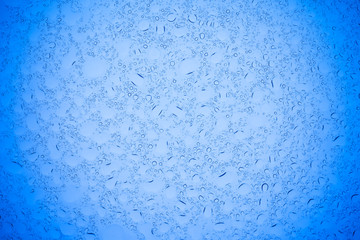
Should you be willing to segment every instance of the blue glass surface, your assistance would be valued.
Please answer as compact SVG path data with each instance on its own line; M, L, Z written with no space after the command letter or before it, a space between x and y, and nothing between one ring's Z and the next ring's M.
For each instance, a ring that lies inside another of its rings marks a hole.
M249 1L91 1L80 0L68 1L0 0L0 239L175 239L360 239L360 2L356 1L255 0Z

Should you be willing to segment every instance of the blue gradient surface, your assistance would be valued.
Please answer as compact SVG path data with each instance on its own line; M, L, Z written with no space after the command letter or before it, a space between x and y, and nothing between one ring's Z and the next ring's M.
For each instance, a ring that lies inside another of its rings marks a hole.
M0 1L0 239L272 239L360 239L360 130L360 3L356 1L259 1L49 1Z

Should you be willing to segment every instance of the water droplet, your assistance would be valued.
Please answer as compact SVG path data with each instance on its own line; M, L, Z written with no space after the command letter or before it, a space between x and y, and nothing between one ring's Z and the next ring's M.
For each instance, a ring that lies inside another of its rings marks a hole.
M147 101L151 101L152 100L152 96L151 95L147 95L146 98Z
M268 190L269 186L267 185L269 184L266 183L262 184L261 189L263 192L269 191Z
M175 14L170 13L167 18L167 19L169 22L173 22L177 19L176 18Z

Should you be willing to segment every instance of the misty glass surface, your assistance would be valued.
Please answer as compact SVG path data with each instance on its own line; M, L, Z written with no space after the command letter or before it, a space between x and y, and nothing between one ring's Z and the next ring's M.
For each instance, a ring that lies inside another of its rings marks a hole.
M0 0L0 239L87 239L123 240L142 239L150 240L207 239L360 239L360 2L355 0L341 1L290 0L198 1L46 0Z

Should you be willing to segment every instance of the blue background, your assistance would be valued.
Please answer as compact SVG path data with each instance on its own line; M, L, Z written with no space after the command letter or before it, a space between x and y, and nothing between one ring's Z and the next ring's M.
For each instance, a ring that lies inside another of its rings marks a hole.
M356 1L202 1L10 1L0 0L0 239L360 239L360 191L359 187L360 117L360 3Z

